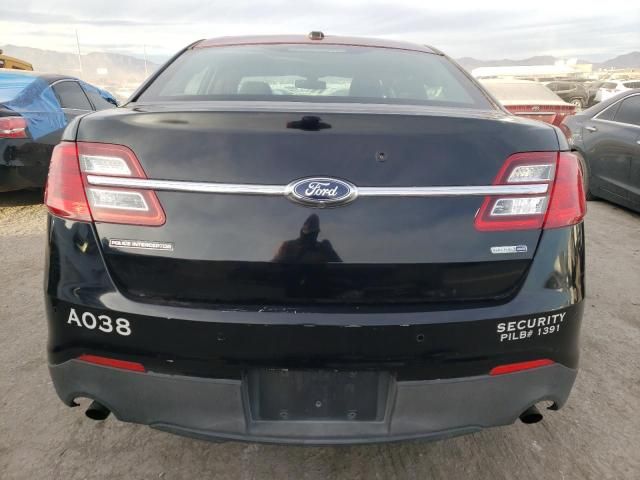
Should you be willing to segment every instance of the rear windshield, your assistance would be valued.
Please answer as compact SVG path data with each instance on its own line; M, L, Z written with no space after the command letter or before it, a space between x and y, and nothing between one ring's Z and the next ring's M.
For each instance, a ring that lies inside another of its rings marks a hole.
M409 104L421 104L486 109L492 107L480 90L453 64L440 55L395 49L334 45L247 45L205 48L188 50L169 66L139 97L137 101L174 101L241 100Z
M502 102L515 101L523 102L530 101L540 102L541 101L553 101L557 102L561 99L546 86L542 84L533 82L531 83L525 83L490 81L491 80L482 82L485 87L497 98Z

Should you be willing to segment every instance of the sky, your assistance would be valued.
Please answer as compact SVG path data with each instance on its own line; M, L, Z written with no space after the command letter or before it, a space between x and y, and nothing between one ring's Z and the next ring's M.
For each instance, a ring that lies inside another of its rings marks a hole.
M312 30L321 30L326 33L398 39L434 45L455 58L470 56L479 59L524 58L535 55L550 55L566 58L574 57L598 61L640 49L640 0L614 2L585 0L579 1L506 1L488 0L436 2L409 0L382 1L376 0L261 0L257 1L183 0L24 0L18 1L0 0L0 45L9 44L76 53L76 30L82 53L102 51L141 56L145 50L151 59L164 59L194 40L228 35L306 33Z

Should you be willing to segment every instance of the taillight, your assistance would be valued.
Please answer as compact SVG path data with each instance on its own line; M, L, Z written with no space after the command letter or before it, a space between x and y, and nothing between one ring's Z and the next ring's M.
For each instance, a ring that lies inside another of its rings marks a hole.
M77 147L74 142L62 142L53 149L45 192L45 204L50 212L54 215L75 220L88 221L92 220L84 189L82 178L78 164Z
M568 152L561 152L558 156L558 161L556 171L556 176L553 187L544 225L545 229L559 228L576 224L580 222L584 217L586 213L586 198L584 190L582 167L576 155Z
M565 105L507 105L507 109L512 113L516 115L556 125L559 125L566 116L575 114L576 109L574 105L567 104Z
M0 138L27 138L27 124L26 120L22 117L18 116L11 116L7 117L0 117Z
M476 215L475 224L477 230L484 231L518 230L562 227L572 225L582 220L586 211L584 191L582 185L582 175L577 157L569 152L527 152L513 155L507 159L494 181L494 185L534 184L547 186L546 193L534 195L498 195L486 197Z
M127 188L99 187L91 185L90 176L103 176L133 178L147 178L135 154L128 147L120 145L80 142L63 142L54 149L47 186L46 203L52 213L62 217L113 223L152 226L164 225L165 214L154 191ZM65 208L60 208L60 204L80 201L80 191L88 214L82 219ZM59 170L66 172L65 176L58 175Z

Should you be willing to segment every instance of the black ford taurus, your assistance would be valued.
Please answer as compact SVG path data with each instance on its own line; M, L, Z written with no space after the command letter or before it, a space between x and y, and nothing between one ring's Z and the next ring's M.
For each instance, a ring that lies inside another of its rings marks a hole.
M566 402L577 372L579 332L584 299L584 195L579 163L557 127L512 116L457 65L436 49L406 43L325 36L316 31L308 36L222 38L196 42L176 55L138 90L124 107L87 115L71 123L53 154L46 195L49 212L45 289L48 320L50 373L59 396L70 407L81 397L94 400L86 414L102 420L112 411L118 419L194 437L288 443L353 443L450 436L522 420L529 423L541 419L536 403L556 410Z

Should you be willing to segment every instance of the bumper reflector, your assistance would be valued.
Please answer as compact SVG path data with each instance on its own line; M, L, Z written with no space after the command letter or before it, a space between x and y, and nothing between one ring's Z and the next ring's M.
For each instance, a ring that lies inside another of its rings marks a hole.
M536 360L515 363L496 366L488 373L492 376L501 375L511 373L538 368L551 365L555 363L555 362L549 359L540 359Z
M140 363L127 361L105 357L86 354L78 356L77 359L84 362L96 364L101 366L105 366L115 368L132 371L141 372L146 372L145 367Z

